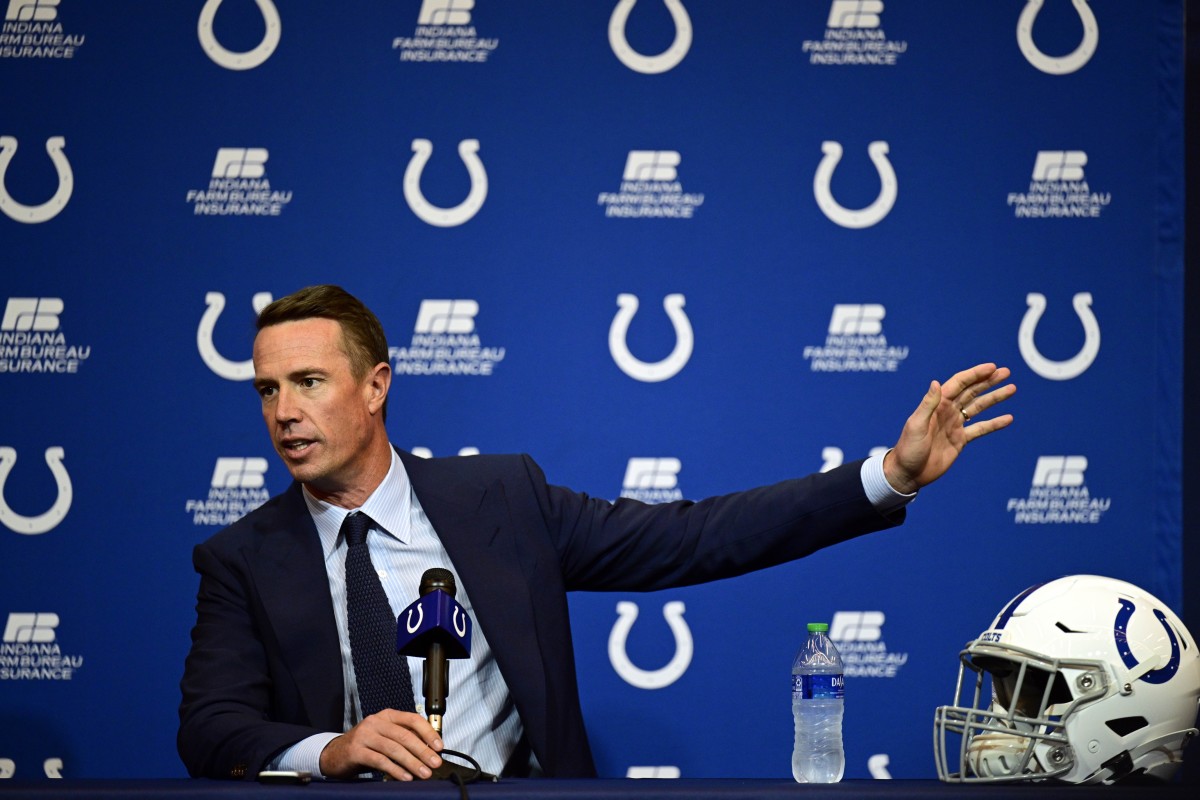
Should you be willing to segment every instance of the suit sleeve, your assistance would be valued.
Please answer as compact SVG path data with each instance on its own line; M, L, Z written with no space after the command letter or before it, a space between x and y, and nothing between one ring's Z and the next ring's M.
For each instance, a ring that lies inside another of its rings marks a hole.
M561 562L568 590L609 591L651 591L731 577L797 559L839 542L900 524L905 516L903 509L885 517L870 504L861 485L861 460L823 473L694 502L687 500L660 504L647 504L625 498L610 502L546 484L540 468L526 456L526 466Z
M193 777L254 779L267 762L282 749L319 731L309 726L271 720L272 680L268 658L252 609L246 576L217 554L216 549L206 543L194 548L193 563L201 577L196 606L197 618L181 684L182 697L177 745L181 759Z

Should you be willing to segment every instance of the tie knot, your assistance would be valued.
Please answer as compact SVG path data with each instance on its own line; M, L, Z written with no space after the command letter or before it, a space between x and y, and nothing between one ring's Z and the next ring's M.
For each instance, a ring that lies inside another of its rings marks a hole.
M346 516L340 529L349 547L362 544L366 541L368 530L374 522L369 516L361 512L352 512Z

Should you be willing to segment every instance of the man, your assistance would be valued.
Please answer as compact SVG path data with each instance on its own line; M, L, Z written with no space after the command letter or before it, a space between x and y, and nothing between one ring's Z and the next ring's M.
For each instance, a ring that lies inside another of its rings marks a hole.
M193 776L252 778L265 768L304 769L325 777L347 778L372 771L401 781L428 777L441 763L442 739L416 710L369 710L362 693L346 623L348 524L358 511L368 516L370 567L383 577L393 616L412 599L416 579L427 566L445 566L455 574L460 600L476 621L471 657L451 670L456 721L447 733L455 749L474 755L486 771L571 777L595 775L579 703L565 596L570 590L654 590L729 577L801 557L825 546L901 523L908 499L947 470L968 442L1011 424L1011 415L967 422L1013 394L1008 370L988 363L957 373L943 385L934 381L889 453L825 473L702 501L647 505L629 499L610 503L548 484L529 456L488 456L423 460L391 447L384 424L391 373L383 329L369 309L339 287L317 285L276 301L261 311L253 352L255 384L274 447L296 481L288 490L194 549L194 565L201 577L192 647L181 684L179 753Z

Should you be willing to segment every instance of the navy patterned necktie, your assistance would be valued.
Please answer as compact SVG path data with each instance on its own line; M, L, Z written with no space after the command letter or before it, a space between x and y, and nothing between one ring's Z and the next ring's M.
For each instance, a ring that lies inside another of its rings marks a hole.
M396 653L396 621L377 573L371 561L366 541L368 530L377 524L368 516L359 511L347 515L340 530L347 542L346 585L349 637L355 676L363 719L386 708L415 712L412 686L406 658Z

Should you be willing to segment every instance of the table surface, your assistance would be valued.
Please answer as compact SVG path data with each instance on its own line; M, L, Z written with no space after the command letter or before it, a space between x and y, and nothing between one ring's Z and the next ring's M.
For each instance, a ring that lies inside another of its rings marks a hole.
M513 800L529 798L567 798L571 800L622 800L652 798L679 800L707 797L713 800L760 800L802 797L806 800L870 798L881 800L916 800L920 798L985 797L989 800L1012 797L1027 800L1103 798L1109 800L1163 800L1195 796L1195 787L1178 783L1162 786L1102 786L1086 787L1037 784L988 785L951 785L932 780L849 780L830 785L801 785L789 780L743 779L577 779L506 779L496 783L475 783L467 786L470 797L485 800ZM314 782L304 785L263 785L251 782L174 779L142 780L94 780L47 780L36 782L5 781L0 784L0 797L4 800L159 800L230 800L235 797L259 800L323 800L400 795L409 800L455 800L461 796L458 785L442 781L411 783L387 782Z

